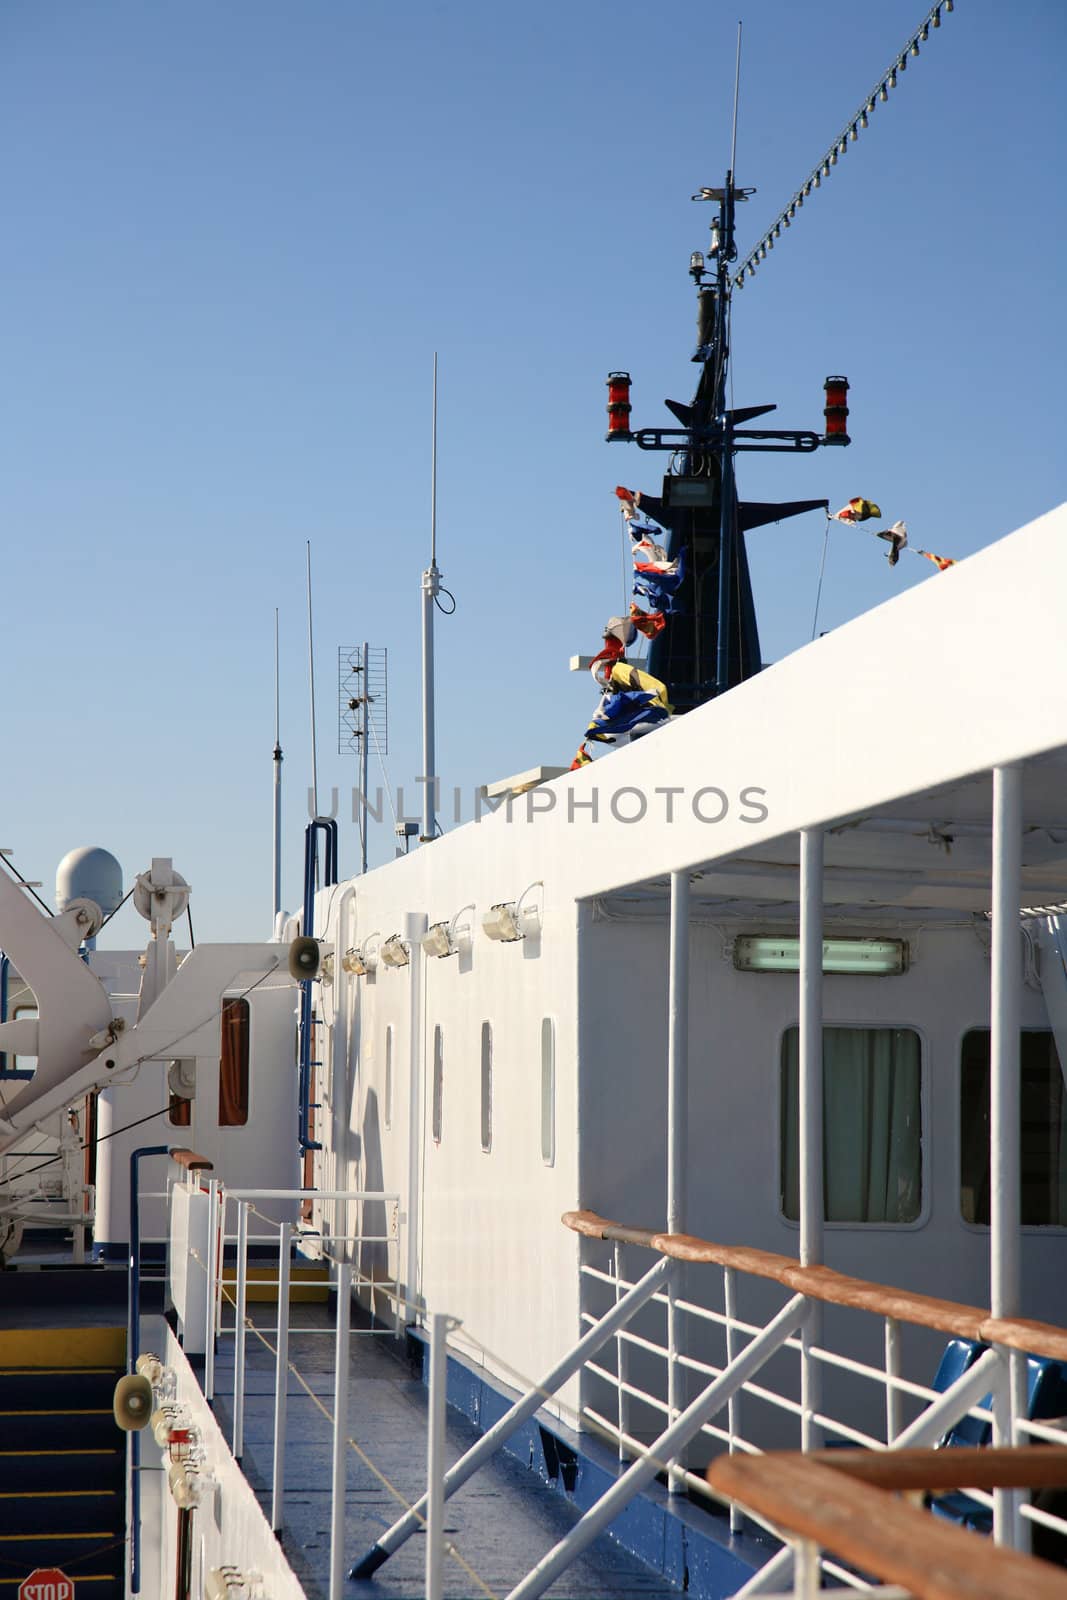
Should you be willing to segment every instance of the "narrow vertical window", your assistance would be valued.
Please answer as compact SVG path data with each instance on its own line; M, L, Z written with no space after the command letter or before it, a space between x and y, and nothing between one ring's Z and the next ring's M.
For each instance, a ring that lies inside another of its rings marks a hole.
M386 1028L385 1039L384 1098L384 1119L386 1128L391 1127L392 1119L393 1085L393 1027L390 1023Z
M555 1148L555 1047L553 1018L542 1018L540 1045L540 1098L541 1156L544 1163L550 1166L554 1164Z
M480 1098L481 1110L481 1123L480 1134L482 1151L488 1153L492 1143L492 1058L493 1048L491 1023L483 1021L481 1028L481 1070L480 1074L481 1094Z
M443 1089L443 1034L440 1024L434 1026L433 1039L432 1106L432 1135L434 1142L440 1144L442 1137Z
M221 1022L218 1122L219 1126L241 1126L247 1124L249 1100L249 1037L250 1007L246 998L238 997L223 999Z

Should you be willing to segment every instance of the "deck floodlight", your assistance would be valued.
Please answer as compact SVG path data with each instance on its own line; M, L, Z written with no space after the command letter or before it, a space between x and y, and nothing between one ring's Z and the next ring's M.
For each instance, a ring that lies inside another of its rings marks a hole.
M398 968L408 965L410 960L410 950L399 933L388 937L381 946L380 953L381 959L385 965Z
M822 969L825 975L900 975L908 969L908 946L905 940L858 938L827 938L822 945ZM751 972L798 972L800 965L800 940L795 936L738 936L734 941L733 960L736 970Z
M446 957L456 953L450 934L449 925L443 921L431 925L420 940L421 948L427 956L438 958Z
M533 890L543 888L542 882L538 880L528 886L516 901L495 903L482 917L482 927L487 937L496 942L517 942L540 930L541 922L540 908L535 904L525 905L527 898Z
M381 937L376 931L361 942L360 946L350 947L342 957L341 964L344 971L352 975L361 976L373 973L376 969L378 951L370 949L371 941Z

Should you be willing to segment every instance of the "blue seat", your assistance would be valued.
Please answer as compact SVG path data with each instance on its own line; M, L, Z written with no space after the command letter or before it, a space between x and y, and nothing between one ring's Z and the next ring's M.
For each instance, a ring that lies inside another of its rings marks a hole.
M1067 1414L1067 1370L1059 1361L1027 1356L1027 1417L1031 1420L1041 1420ZM981 1532L990 1532L992 1525L992 1511L963 1492L953 1492L931 1498L930 1505L935 1514ZM951 1340L941 1361L933 1387L942 1391L965 1373L986 1347L961 1340ZM968 1415L960 1420L942 1439L941 1446L982 1447L992 1442L992 1424ZM982 1409L992 1410L992 1397L989 1393L978 1403ZM939 1382L944 1368L948 1375L945 1382ZM954 1352L952 1346L962 1347Z

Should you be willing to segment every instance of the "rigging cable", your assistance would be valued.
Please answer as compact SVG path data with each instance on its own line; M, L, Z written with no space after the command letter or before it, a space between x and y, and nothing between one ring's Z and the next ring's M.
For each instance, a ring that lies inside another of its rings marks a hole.
M734 277L734 287L743 288L746 277L751 278L785 228L789 228L801 207L846 152L849 143L857 141L860 131L866 130L878 103L887 103L890 90L897 88L898 76L906 70L909 57L918 58L921 44L928 41L931 28L941 27L941 12L952 13L955 0L937 0L890 66L879 78L866 98L854 112L782 212L750 252Z

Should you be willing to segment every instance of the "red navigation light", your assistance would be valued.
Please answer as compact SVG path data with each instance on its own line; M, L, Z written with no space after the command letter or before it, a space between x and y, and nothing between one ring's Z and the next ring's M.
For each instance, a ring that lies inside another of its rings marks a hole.
M617 440L628 441L632 438L629 427L631 378L629 373L619 371L610 373L607 380L608 394L608 431L606 438L609 442Z
M847 431L847 420L848 412L847 397L849 386L847 378L842 376L828 376L825 380L825 429L824 444L848 445L850 441Z

